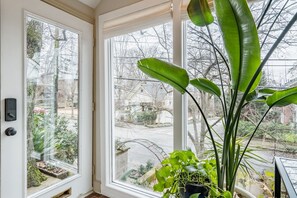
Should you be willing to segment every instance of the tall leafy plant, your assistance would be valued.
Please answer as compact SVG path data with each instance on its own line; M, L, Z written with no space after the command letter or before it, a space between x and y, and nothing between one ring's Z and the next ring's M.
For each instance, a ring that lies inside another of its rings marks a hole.
M261 76L262 69L273 52L296 21L297 17L297 12L283 30L263 60L261 60L259 39L256 25L246 0L214 0L214 4L215 12L221 32L224 43L225 50L228 56L228 61L224 61L230 72L231 91L226 91L223 86L223 82L220 65L217 56L223 56L216 47L213 42L211 33L208 26L215 20L210 9L207 0L191 0L188 7L188 13L189 17L194 24L198 26L205 26L209 34L209 42L212 46L215 56L220 79L219 86L209 80L204 78L190 79L186 70L173 64L154 58L146 58L138 61L138 68L151 77L159 80L170 85L182 94L187 93L193 100L200 112L207 126L213 148L216 161L216 168L218 189L225 189L233 193L234 191L237 172L250 143L261 123L271 108L276 106L280 107L292 104L297 104L297 87L281 90L257 89ZM222 144L218 145L215 139L215 133L209 123L197 100L187 89L190 84L199 90L216 96L221 102L223 112L224 132L223 140ZM267 104L269 108L262 116L249 138L243 149L238 140L238 127L241 114L244 107L254 100L260 100ZM261 23L271 4L271 0L269 0L267 6L264 10L259 22L258 27Z

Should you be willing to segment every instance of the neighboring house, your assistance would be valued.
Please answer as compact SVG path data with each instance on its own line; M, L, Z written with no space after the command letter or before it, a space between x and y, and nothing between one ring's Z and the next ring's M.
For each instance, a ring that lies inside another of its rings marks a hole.
M116 100L116 110L115 115L118 121L128 122L139 123L138 117L142 112L151 113L156 115L155 123L172 123L172 111L173 107L172 93L168 93L162 85L154 83L149 83L144 82L136 84L131 90L127 91L122 95L120 99ZM120 85L116 85L117 91L128 89L126 85Z

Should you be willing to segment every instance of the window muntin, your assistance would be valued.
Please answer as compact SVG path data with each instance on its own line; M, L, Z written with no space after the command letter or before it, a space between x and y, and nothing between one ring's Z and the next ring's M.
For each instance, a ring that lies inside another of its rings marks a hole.
M27 16L26 21L26 84L27 140L27 195L31 195L57 183L62 180L71 176L78 174L78 141L79 133L78 129L79 99L79 90L78 86L79 78L79 34L67 29L59 27L48 22L39 19L35 17Z

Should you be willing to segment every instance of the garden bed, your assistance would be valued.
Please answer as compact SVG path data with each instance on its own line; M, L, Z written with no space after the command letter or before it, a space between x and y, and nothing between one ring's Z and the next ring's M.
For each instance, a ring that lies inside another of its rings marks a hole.
M64 179L68 177L69 173L67 170L51 165L42 161L36 163L38 169L43 173L50 176L60 179Z

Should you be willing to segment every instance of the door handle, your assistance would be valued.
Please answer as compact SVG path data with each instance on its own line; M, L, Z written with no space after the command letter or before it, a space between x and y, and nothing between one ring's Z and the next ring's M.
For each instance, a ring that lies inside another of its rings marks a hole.
M8 136L12 136L16 135L17 131L12 127L10 127L5 130L5 134Z

